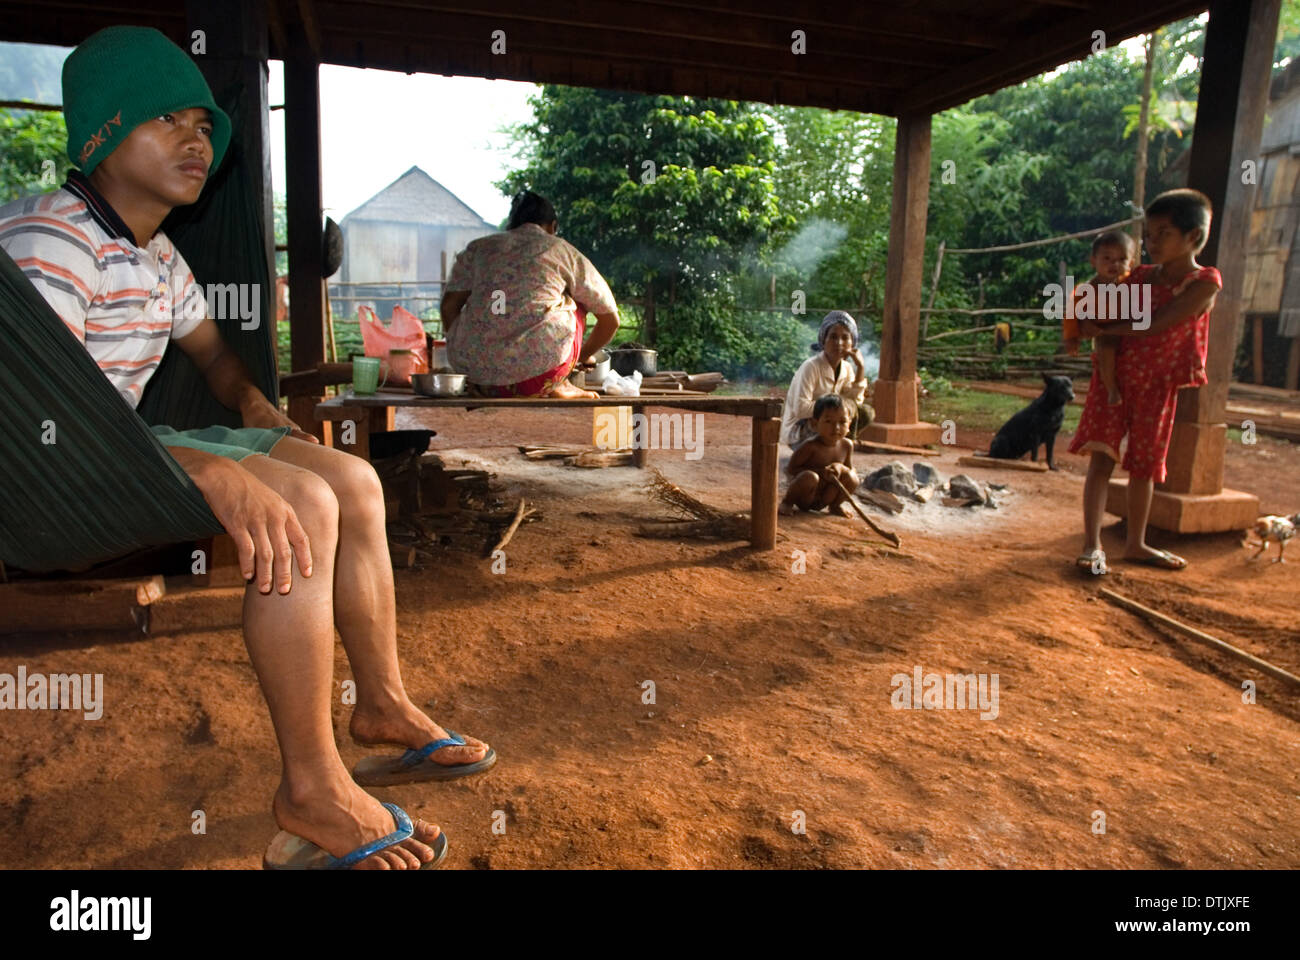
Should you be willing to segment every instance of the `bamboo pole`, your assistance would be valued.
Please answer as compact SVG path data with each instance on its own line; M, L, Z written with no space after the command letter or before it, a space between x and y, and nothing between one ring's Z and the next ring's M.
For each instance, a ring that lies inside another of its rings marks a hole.
M1095 228L1045 239L1020 243L982 248L951 248L946 251L950 254L971 254L1001 252L1007 252L1094 236L1107 231L1128 226L1144 219L1144 215L1127 218L1127 219Z
M1219 650L1247 663L1262 673L1300 686L1300 677L1270 663L1228 643L1178 621L1106 588L1102 588L1100 592L1113 602L1150 620L1170 628L1190 638Z
M940 279L944 254L946 245L946 241L941 241L938 248L932 278L932 284L929 298L927 304L927 309L922 311L921 339L927 339L929 314L933 311L935 299L937 294L937 287Z

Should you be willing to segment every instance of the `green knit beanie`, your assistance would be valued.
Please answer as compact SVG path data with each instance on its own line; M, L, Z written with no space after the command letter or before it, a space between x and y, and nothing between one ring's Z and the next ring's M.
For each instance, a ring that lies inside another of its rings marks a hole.
M210 173L219 167L231 137L231 120L216 105L206 81L196 64L177 46L154 27L118 26L100 30L78 45L66 59L62 71L63 106L68 136L67 156L87 175L138 125L161 115L195 107L205 107L211 112L213 157Z

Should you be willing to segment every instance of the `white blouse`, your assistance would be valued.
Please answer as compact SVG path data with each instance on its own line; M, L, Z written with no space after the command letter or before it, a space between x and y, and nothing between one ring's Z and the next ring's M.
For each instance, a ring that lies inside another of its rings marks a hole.
M858 405L864 401L867 381L856 382L857 366L847 357L840 361L838 377L827 359L823 350L803 362L796 372L789 388L784 407L780 441L794 448L811 437L814 432L810 422L816 400L823 395L836 393Z

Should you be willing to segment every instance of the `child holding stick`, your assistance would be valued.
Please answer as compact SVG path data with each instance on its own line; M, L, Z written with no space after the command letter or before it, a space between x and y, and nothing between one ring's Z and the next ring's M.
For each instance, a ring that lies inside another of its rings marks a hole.
M859 479L852 467L853 444L848 436L852 419L847 402L840 394L827 394L815 400L812 421L817 433L796 449L786 468L792 480L779 509L782 515L792 515L797 507L811 512L829 508L845 516L851 516L845 491L851 494L859 484Z

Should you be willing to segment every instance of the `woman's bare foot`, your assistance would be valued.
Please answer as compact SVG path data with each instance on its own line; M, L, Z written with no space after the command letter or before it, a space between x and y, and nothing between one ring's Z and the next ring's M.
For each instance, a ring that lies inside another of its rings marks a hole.
M578 399L582 398L595 399L599 397L595 392L580 389L576 387L565 378L553 386L549 392L548 396L563 399Z
M851 518L855 515L851 507L847 501L842 500L832 507L833 512L846 518Z
M793 504L783 500L778 507L778 514L785 516L792 516L795 512L795 508Z
M448 732L408 700L385 707L371 707L358 704L353 713L348 729L354 741L362 745L391 744L410 749L419 749L429 742L448 737ZM489 745L473 737L462 735L467 744L463 746L448 745L438 749L430 757L434 762L450 766L473 763L486 758Z
M282 782L273 799L273 814L279 827L314 844L336 858L342 857L361 846L392 833L395 828L393 816L379 801L352 782L340 766L337 782L307 785L292 790ZM414 870L435 857L431 845L441 832L437 825L413 818L414 835L407 840L387 848L356 864L352 869L367 870Z

